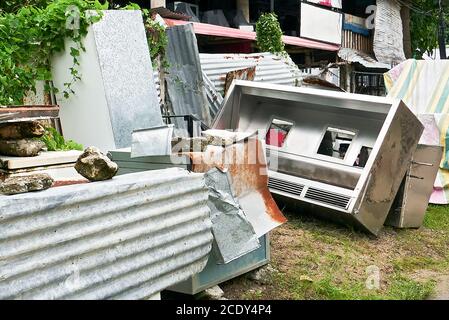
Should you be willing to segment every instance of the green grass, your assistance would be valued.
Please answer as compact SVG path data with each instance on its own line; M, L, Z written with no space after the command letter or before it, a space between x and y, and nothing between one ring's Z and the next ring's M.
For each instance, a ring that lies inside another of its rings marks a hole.
M430 205L424 221L424 227L434 230L438 230L449 231L449 206L442 206Z
M420 300L429 298L434 292L438 275L449 275L449 207L439 206L429 206L423 227L418 230L402 230L386 227L376 239L364 233L314 218L293 213L287 214L289 222L272 233L272 256L271 265L279 271L272 274L265 284L260 284L243 277L233 280L222 287L229 298L243 299L348 300ZM366 268L373 265L380 268L380 288L376 290L367 289L365 282L367 278Z

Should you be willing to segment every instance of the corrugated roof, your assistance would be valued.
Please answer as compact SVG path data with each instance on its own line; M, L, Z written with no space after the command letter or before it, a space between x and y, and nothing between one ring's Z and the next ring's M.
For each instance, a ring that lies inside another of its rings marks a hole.
M361 52L360 51L348 48L341 48L338 53L338 56L342 59L348 62L355 62L359 63L365 67L368 68L387 69L391 69L390 65L378 62L375 58L365 53Z
M170 66L166 77L167 89L173 110L175 115L195 115L205 123L210 125L211 119L208 106L208 102L202 74L196 37L191 24L186 24L173 27L167 28L168 43L167 54L167 59ZM178 123L178 128L186 127L184 123Z
M210 211L207 205L208 194L203 175L176 168L158 171L150 171L120 176L108 181L54 188L45 191L11 196L0 196L0 299L140 299L147 298L199 272L204 268L211 250L212 240Z
M289 57L281 57L271 53L256 53L252 54L200 54L201 66L203 71L221 94L223 94L225 86L226 74L231 71L257 66L254 81L259 82L267 82L269 83L296 86L302 75L302 73Z
M164 19L168 26L174 26L179 25L192 24L196 34L230 38L233 38L256 41L256 33L251 31L247 31L234 28L225 27L209 24L171 19ZM306 39L298 37L288 36L283 36L282 38L284 43L288 45L296 46L305 48L325 50L326 51L338 51L340 47L339 45L330 44L318 41Z

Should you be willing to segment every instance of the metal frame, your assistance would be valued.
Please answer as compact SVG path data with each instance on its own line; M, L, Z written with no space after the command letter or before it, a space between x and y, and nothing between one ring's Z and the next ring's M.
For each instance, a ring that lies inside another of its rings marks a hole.
M335 161L337 162L344 163L346 160L346 154L344 159L339 159L332 156L323 155L318 153L320 147L325 135L327 131L330 127L343 130L352 131L355 133L354 137L350 144L350 146L347 153L353 148L353 143L352 143L356 138L359 132L360 131L352 128L335 125L329 123L324 126L324 130L322 132L321 137L317 144L317 146L315 149L316 156L323 159L324 160L330 157L331 158Z

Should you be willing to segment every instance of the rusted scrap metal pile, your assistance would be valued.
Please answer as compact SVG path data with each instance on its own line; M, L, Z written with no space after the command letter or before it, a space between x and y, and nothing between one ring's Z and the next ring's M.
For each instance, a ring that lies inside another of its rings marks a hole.
M203 68L191 26L174 27L169 33L171 73L166 81L168 106L159 106L161 94L157 92L150 70L152 66L140 13L121 10L108 12L89 31L95 40L88 43L79 67L83 72L84 81L95 85L74 87L76 98L58 100L61 108L60 121L65 136L89 147L83 152L67 151L56 153L38 150L35 154L11 154L0 158L2 174L9 176L35 173L44 174L50 179L43 191L37 192L33 188L0 196L0 299L158 299L162 290L194 294L267 264L270 258L269 232L287 221L277 204L297 215L307 210L322 217L352 225L376 236L385 223L400 228L418 228L422 223L441 157L442 147L419 144L424 126L401 100L295 87L296 79L289 85L262 83L259 63L247 70L230 74L234 81L225 85L227 94L219 99L213 83ZM19 130L16 123L22 117L21 108L0 109L0 139L32 138L41 135L41 130L22 120ZM29 109L25 112L38 111L36 117L48 116L47 109ZM67 58L53 61L55 69L66 66ZM141 75L130 74L129 70L141 70ZM191 50L178 50L176 43ZM111 41L120 50L110 50ZM63 77L55 77L56 82L64 83ZM126 97L123 92L133 92L132 97Z

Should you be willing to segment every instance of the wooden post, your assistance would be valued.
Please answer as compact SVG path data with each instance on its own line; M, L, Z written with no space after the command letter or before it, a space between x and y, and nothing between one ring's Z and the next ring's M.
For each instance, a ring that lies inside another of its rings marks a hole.
M249 0L237 0L237 9L242 11L243 15L248 22L250 22L250 17L249 4Z
M403 27L403 38L404 52L407 59L412 58L411 40L410 29L410 8L407 6L402 6L401 9L401 15Z

